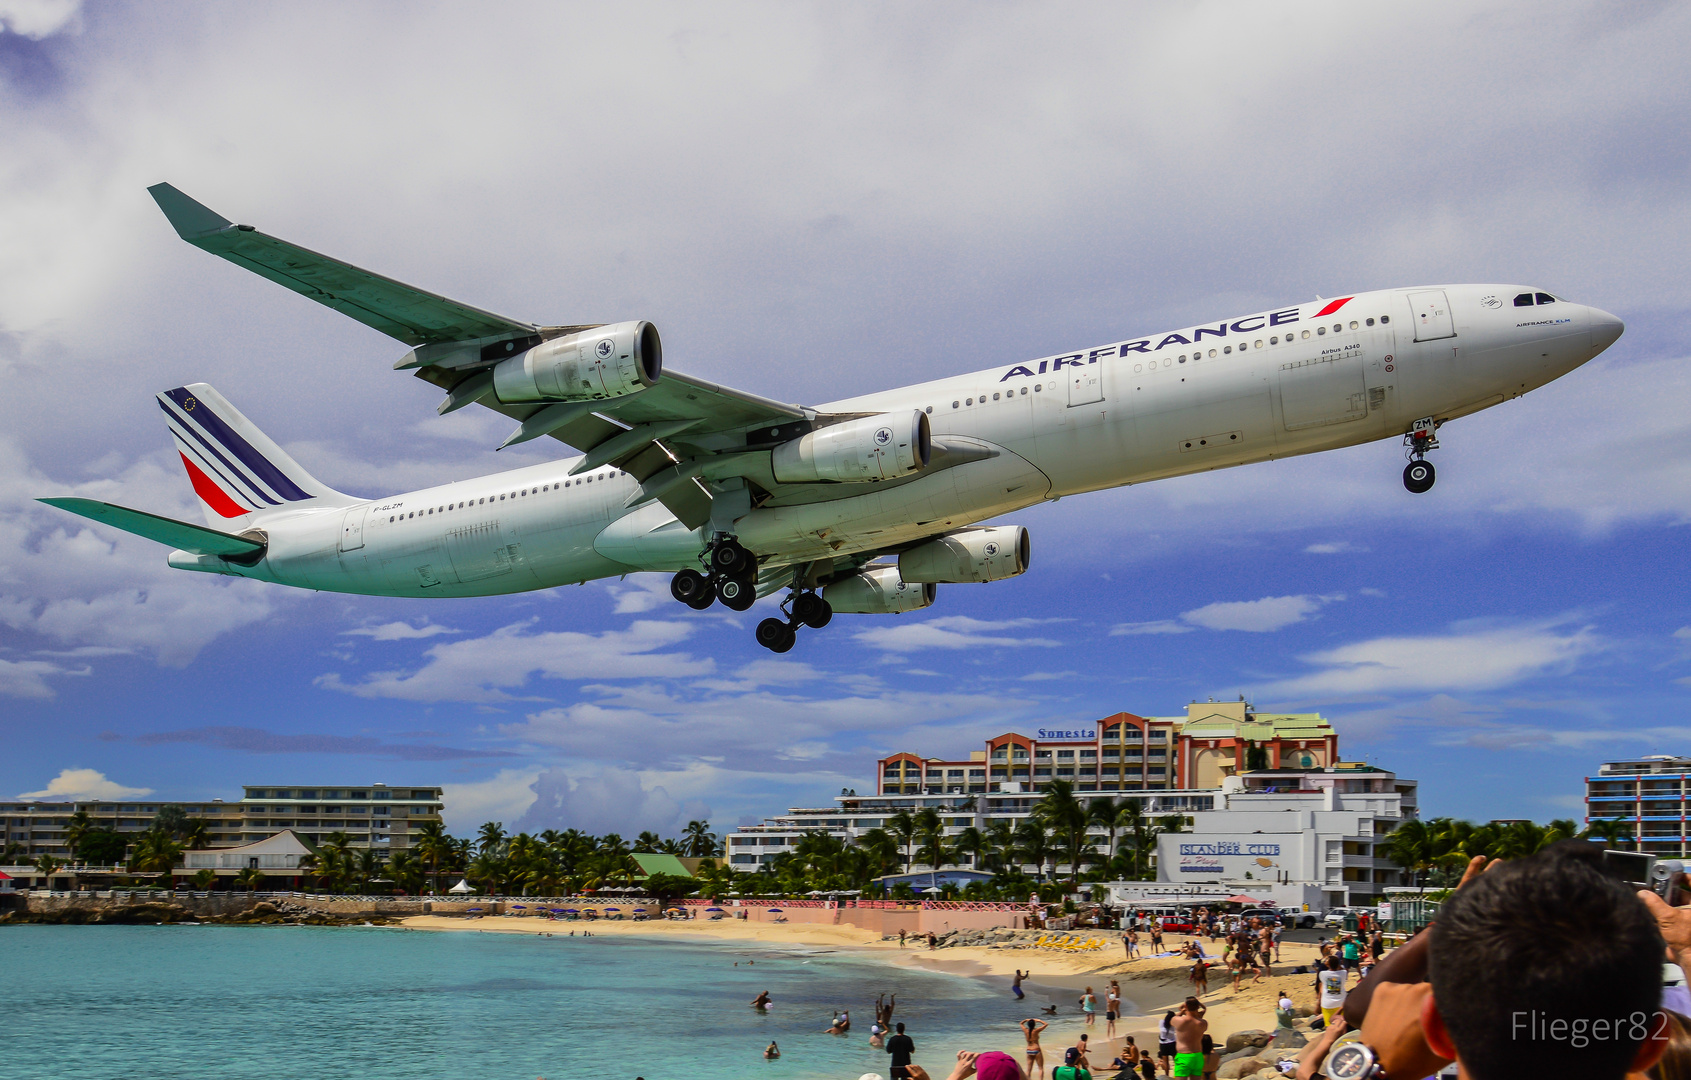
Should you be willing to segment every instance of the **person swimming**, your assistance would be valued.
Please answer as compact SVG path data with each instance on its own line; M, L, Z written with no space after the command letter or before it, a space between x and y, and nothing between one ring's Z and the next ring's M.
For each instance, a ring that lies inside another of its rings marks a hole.
M773 1039L762 1055L767 1060L772 1060L780 1057L781 1053L776 1042Z
M762 1010L769 1008L772 1003L769 991L765 990L755 997L751 1003L752 1007Z

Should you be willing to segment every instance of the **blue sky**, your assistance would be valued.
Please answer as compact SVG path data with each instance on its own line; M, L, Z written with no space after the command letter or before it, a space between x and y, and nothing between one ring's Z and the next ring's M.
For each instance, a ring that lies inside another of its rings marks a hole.
M1194 698L1245 694L1264 708L1320 710L1339 727L1342 749L1422 781L1424 812L1477 818L1578 816L1582 777L1609 755L1690 751L1691 626L1683 570L1691 497L1691 382L1684 342L1691 91L1681 72L1691 15L1683 6L1440 4L958 6L503 6L494 14L442 5L146 6L0 1L0 556L0 792L238 798L241 783L444 783L451 823L667 831L704 814L721 826L872 784L873 758L895 750L960 753L1000 730L1124 711L1170 716ZM1403 491L1400 448L1387 443L1064 500L1012 516L1033 532L1033 569L1008 583L942 587L934 608L899 618L844 616L779 659L750 640L757 613L681 610L657 576L476 601L401 601L310 594L168 571L159 546L81 524L30 500L71 492L197 519L151 394L191 380L209 380L326 483L367 496L561 456L545 439L494 455L509 422L476 409L437 418L437 392L389 368L405 347L179 242L143 190L165 179L234 219L490 310L549 323L651 318L663 330L669 366L778 398L809 403L1349 290L1449 281L1520 281L1616 312L1629 330L1603 358L1526 398L1446 426L1433 493Z

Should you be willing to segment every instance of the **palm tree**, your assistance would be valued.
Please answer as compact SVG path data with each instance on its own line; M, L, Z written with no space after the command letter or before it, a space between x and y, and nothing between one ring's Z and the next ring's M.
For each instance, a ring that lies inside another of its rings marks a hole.
M1043 881L1046 863L1052 852L1050 836L1042 819L1031 815L1015 828L1015 858L1018 863L1032 863L1036 869L1036 877Z
M930 807L921 809L911 818L914 829L914 839L920 842L923 859L932 869L937 871L944 856L944 822L936 810Z
M156 813L151 825L151 829L173 837L180 835L184 829L187 821L186 813L180 806L172 804L161 805Z
M1057 842L1057 851L1065 856L1070 868L1072 882L1078 880L1083 854L1087 847L1088 809L1075 795L1073 783L1065 780L1053 780L1046 789L1046 793L1034 809L1032 816L1039 818Z
M897 865L899 857L899 849L897 840L883 828L872 828L865 831L858 839L858 848L864 853L868 878L876 878L886 876L889 865Z
M368 847L358 851L353 864L354 872L362 892L368 892L369 884L381 875L383 867L382 853L373 848Z
M1601 818L1592 820L1585 831L1587 839L1599 840L1618 849L1624 850L1628 844L1635 843L1634 823L1628 819L1616 818Z
M683 832L683 842L686 856L700 858L714 857L722 852L716 835L710 832L708 822L700 820L689 821Z
M1411 820L1400 823L1377 848L1379 853L1410 872L1412 876L1412 884L1419 885L1423 873L1435 864L1437 838L1434 830L1425 821Z
M664 841L657 833L648 830L640 833L636 839L634 846L634 851L640 853L655 853Z
M210 868L197 871L190 880L192 887L198 891L209 891L216 882L216 872Z
M506 837L502 822L485 822L478 831L477 845L479 852L484 854L497 849L502 845Z
M262 880L264 874L258 868L250 866L239 871L234 878L234 883L244 887L250 892L255 890Z
M185 821L181 835L186 848L202 850L210 846L209 824L203 818L193 818Z
M78 809L68 821L65 834L65 840L73 860L77 857L82 842L89 832L95 828L95 824L85 809Z
M981 869L984 856L991 846L981 830L974 826L968 826L961 830L952 841L952 847L958 854L969 856L971 867L977 870Z
M44 877L46 888L50 890L52 886L52 876L57 873L65 866L64 862L50 855L43 855L38 857L34 862L35 869Z
M433 890L438 894L440 887L439 877L441 862L451 860L453 852L451 838L445 832L444 827L440 822L428 821L419 827L417 843L413 846L417 856L429 864Z
M485 893L496 894L502 891L502 885L506 876L505 860L491 852L483 852L475 857L468 866L466 876L473 882L480 886Z
M165 886L169 888L173 869L183 850L182 845L174 839L172 834L156 828L146 832L136 844L132 866L139 871L160 873L163 877Z
M988 821L984 835L990 850L988 859L998 874L1006 873L1016 866L1015 860L1016 842L1013 822L1006 818L995 818Z
M888 820L886 828L889 833L898 839L904 855L903 869L907 873L911 862L910 848L917 831L916 823L908 811L901 811Z

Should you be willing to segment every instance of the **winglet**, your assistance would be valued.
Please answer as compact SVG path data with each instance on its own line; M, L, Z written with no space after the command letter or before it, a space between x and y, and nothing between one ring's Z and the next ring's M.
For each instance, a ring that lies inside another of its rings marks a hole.
M167 182L149 186L148 190L182 239L191 241L219 232L232 226L231 222L207 207L194 200Z

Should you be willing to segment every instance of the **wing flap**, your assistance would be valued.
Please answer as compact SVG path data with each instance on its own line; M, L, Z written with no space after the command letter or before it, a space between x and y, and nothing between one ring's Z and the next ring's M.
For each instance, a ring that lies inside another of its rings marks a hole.
M145 538L196 554L236 558L253 556L264 552L267 545L262 541L235 535L113 504L81 498L43 498L38 501Z
M414 287L268 235L246 225L235 225L168 184L157 184L148 189L182 239L412 346L512 334L533 335L539 327L492 313Z

